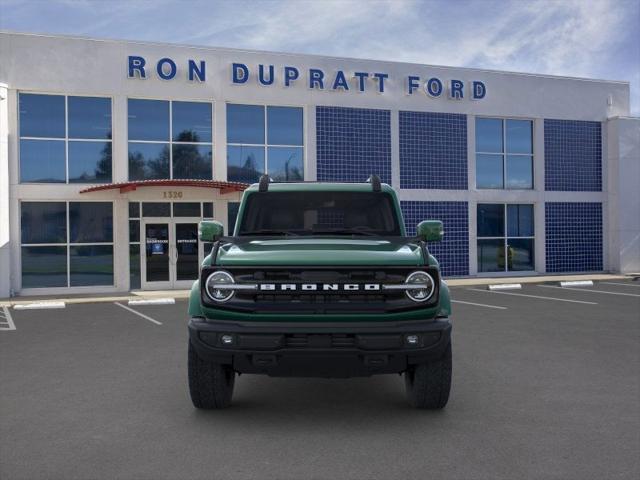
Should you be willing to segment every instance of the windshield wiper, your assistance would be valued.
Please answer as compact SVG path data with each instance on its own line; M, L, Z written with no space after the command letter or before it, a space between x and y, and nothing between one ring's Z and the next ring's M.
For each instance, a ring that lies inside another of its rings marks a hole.
M298 236L298 234L292 231L288 230L266 229L259 229L257 230L244 231L240 232L240 236L264 235L266 236L273 235L296 236Z
M327 234L350 235L375 236L379 236L380 234L373 232L369 230L356 227L351 229L333 229L313 230L311 234L316 234L320 235Z

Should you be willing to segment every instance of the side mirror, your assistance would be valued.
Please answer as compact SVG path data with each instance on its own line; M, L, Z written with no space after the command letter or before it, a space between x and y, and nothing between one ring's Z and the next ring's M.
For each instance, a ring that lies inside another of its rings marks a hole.
M198 230L199 240L203 242L214 242L224 235L224 226L220 222L216 221L200 221Z
M417 226L417 237L426 242L436 242L441 240L444 235L443 224L440 220L426 220L421 222Z

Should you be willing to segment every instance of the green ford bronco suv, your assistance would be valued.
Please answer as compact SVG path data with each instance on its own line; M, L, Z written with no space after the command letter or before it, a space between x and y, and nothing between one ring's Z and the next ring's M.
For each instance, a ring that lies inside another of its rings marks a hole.
M231 402L236 372L274 376L348 377L390 373L404 374L408 400L414 407L440 409L448 403L452 366L449 288L440 276L438 261L428 253L427 242L439 241L443 234L441 221L423 221L417 225L417 236L407 238L399 204L394 190L373 174L367 183L272 183L266 175L244 192L233 236L224 236L223 225L214 221L202 221L199 232L202 242L213 242L212 252L205 259L190 296L188 367L190 395L195 408L226 408Z

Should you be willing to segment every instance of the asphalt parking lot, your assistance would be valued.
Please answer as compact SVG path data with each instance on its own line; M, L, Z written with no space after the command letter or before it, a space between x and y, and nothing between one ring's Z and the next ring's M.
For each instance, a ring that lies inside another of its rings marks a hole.
M444 412L415 411L405 402L402 379L396 375L347 380L283 379L244 375L237 380L233 406L223 411L195 411L188 397L186 301L164 306L132 306L133 312L113 303L67 305L66 309L0 312L0 479L304 479L420 479L429 478L474 479L638 479L640 474L640 282L617 280L569 290L549 285L524 285L522 290L494 293L483 287L454 287L454 374L450 401Z

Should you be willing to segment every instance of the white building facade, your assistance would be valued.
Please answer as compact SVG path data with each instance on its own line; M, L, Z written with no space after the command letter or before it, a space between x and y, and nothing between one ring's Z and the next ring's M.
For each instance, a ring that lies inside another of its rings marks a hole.
M423 218L442 219L446 232L444 241L431 247L448 277L640 271L640 119L630 117L629 83L305 55L11 33L0 33L0 298L16 295L126 291L134 289L185 288L196 278L198 265L210 247L197 240L197 222L212 217L232 230L242 190L265 172L278 181L364 181L374 172L398 191L408 232Z

